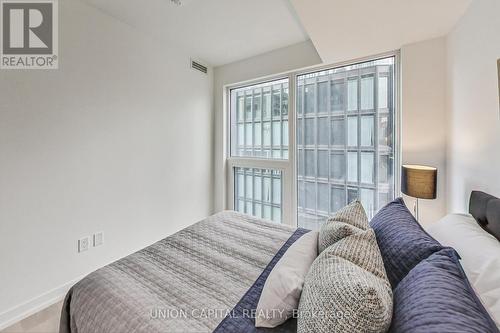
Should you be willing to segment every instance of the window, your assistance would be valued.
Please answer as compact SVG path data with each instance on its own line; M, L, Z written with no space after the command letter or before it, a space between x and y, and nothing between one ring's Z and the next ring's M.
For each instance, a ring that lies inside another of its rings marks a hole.
M282 207L281 202L282 191L281 180L281 171L266 169L248 168L234 167L235 177L235 201L234 205L237 211L278 222L281 222L281 211Z
M291 163L288 159L289 151L289 78L267 82L230 89L230 151L229 166L233 185L231 189L234 210L266 219L281 223L283 219L283 205L287 201L287 207L291 207ZM283 178L286 173L288 177L288 189L284 195L284 183Z
M229 133L227 202L228 208L276 222L317 230L327 217L355 199L361 200L370 218L384 205L394 198L397 154L396 145L397 136L395 100L396 56L308 73L292 73L274 80L247 85L228 88Z
M355 199L360 199L370 218L381 207L394 197L394 112L394 57L301 75L297 76L297 163L298 177L297 181L298 225L310 229L318 229L328 216Z
M276 159L288 159L288 79L259 84L231 90L231 156L242 157L252 157Z

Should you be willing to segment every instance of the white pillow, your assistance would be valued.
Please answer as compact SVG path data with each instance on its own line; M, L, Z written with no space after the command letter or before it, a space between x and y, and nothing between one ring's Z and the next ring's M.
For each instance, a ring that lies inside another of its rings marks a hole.
M472 216L467 214L449 214L437 222L426 227L427 232L443 245L452 247L458 252L462 259L461 263L468 278L475 290L485 306L491 314L497 325L500 327L500 242L494 237L481 228Z
M275 327L283 323L293 315L293 311L298 308L300 298L306 274L307 274L311 265L317 256L318 242L318 231L310 231L302 236L292 244L272 270L265 282L256 310L255 326L271 328Z

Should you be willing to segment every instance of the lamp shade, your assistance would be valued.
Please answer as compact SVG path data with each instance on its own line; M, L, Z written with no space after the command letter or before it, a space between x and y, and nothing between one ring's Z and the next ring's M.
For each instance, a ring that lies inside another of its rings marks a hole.
M402 172L401 187L403 193L412 197L423 199L436 199L437 174L437 168L428 166L416 165L402 165Z

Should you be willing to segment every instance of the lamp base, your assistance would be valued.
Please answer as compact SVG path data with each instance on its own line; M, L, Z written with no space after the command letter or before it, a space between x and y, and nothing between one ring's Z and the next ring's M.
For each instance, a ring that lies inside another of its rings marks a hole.
M414 215L416 220L419 221L419 213L418 198L416 198L414 205Z

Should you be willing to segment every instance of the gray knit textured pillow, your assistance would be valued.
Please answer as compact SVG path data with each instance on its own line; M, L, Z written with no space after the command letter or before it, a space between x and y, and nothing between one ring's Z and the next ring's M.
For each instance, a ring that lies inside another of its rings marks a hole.
M386 332L390 325L392 316L392 291L385 270L373 229L368 229L346 237L324 250L313 263L307 275L299 304L298 333L356 332Z
M369 228L368 218L362 205L359 201L354 201L340 210L339 210L324 223L320 229L318 240L318 253L321 253L325 249L331 245L348 236Z

